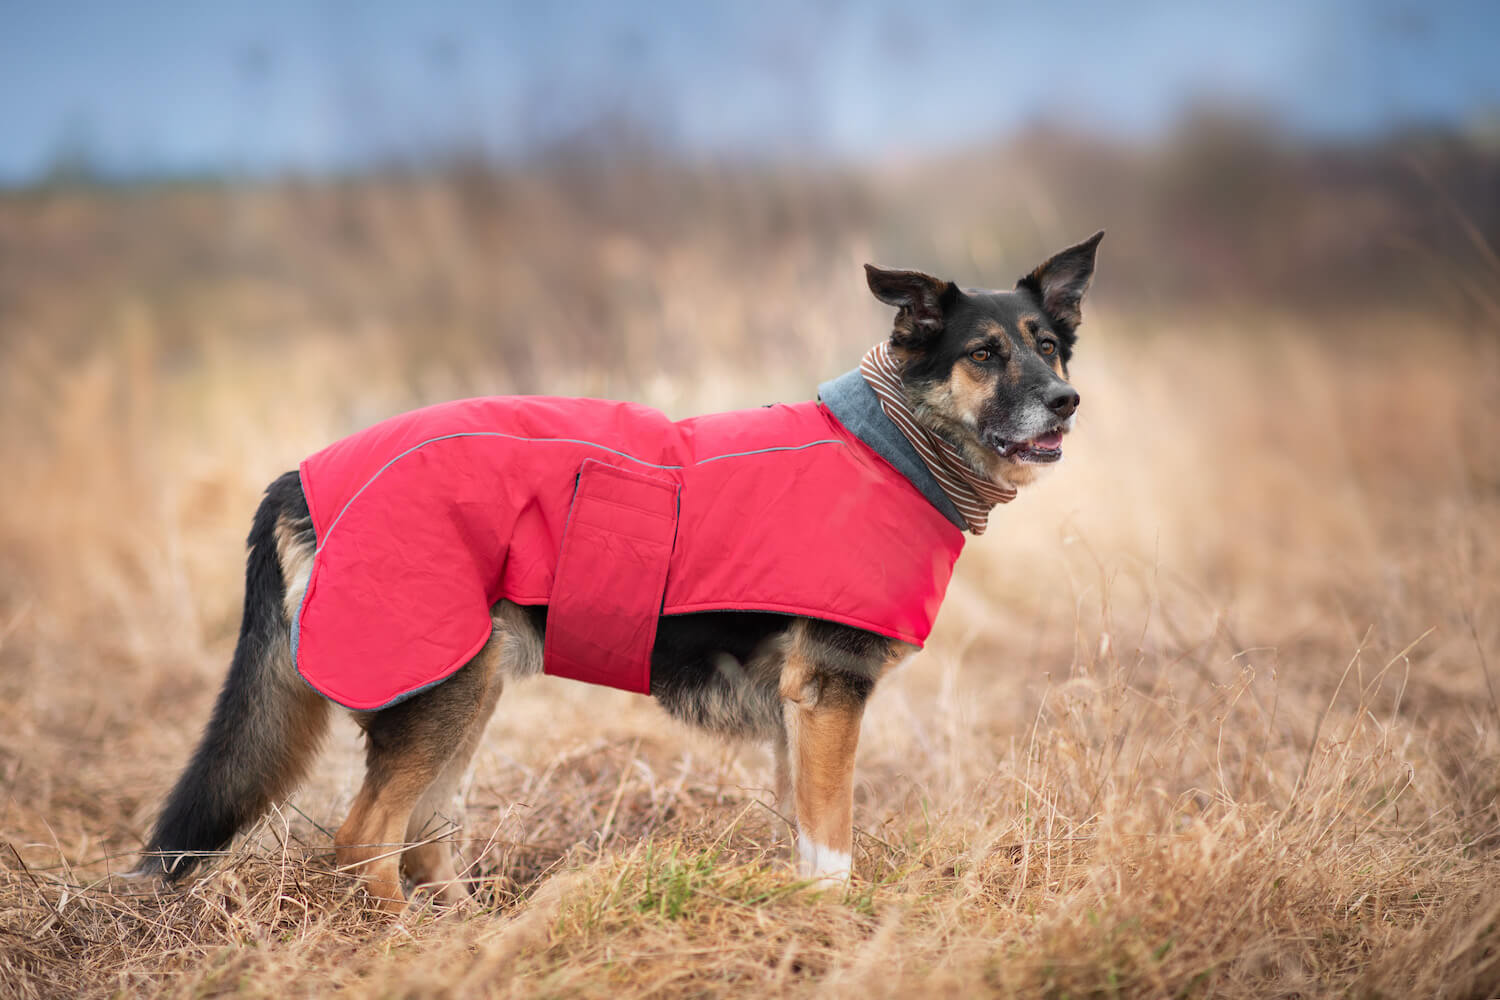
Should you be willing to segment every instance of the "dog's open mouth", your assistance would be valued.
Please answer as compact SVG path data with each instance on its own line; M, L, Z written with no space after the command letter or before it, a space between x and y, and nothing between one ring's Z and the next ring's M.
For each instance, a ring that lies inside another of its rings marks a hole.
M1004 442L999 450L1001 456L1018 462L1041 464L1055 462L1061 459L1063 434L1061 430L1052 430L1027 441L1015 442Z

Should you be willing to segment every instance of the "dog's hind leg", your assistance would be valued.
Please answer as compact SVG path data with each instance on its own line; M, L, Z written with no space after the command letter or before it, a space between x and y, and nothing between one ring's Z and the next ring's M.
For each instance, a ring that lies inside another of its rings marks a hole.
M338 866L362 876L372 900L387 912L400 912L405 902L400 879L400 865L415 810L433 785L447 773L460 751L478 741L472 730L482 729L485 705L493 707L499 679L492 667L493 659L482 653L442 683L394 706L359 717L368 741L365 779L347 817L335 837ZM430 869L430 853L417 856Z
M480 653L446 681L395 706L360 717L368 742L366 778L347 818L335 837L338 864L366 879L367 891L382 909L398 913L404 906L400 875L402 861L413 884L433 887L443 902L461 902L467 895L455 871L449 844L435 840L426 844L438 827L434 822L450 809L452 797L496 705L505 680L540 672L542 642L521 608L502 601L493 610L494 631Z
M405 841L410 844L403 857L406 873L414 888L426 887L445 903L458 904L467 900L468 892L455 869L453 851L442 834L455 824L452 810L456 793L491 716L503 687L503 671L498 664L486 662L482 666L490 678L483 693L478 713L464 731L463 739L445 766L428 787L413 809L406 828ZM476 659L503 657L505 643L492 640Z

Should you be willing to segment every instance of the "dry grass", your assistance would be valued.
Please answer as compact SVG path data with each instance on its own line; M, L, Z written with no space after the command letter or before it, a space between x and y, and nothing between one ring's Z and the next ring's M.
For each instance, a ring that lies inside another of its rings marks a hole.
M338 988L374 996L642 995L1485 996L1500 990L1500 702L1500 451L1500 361L1495 337L1456 332L1429 317L1353 315L1342 330L1266 315L1152 316L1095 303L1075 371L1086 405L1066 466L999 515L966 555L930 648L876 693L859 754L855 883L846 897L810 893L790 876L784 828L767 807L764 754L719 746L670 726L646 699L544 679L506 693L468 784L459 846L476 884L473 911L368 917L349 881L332 871L330 838L360 774L353 727L339 728L313 780L180 894L118 881L205 717L237 628L242 536L262 484L319 444L400 407L466 393L536 390L630 396L682 414L804 396L881 333L881 312L859 287L858 261L908 262L853 208L807 224L741 226L766 196L791 215L828 202L826 191L719 192L703 219L645 228L541 188L485 208L459 185L15 201L0 208L0 247L31 270L5 290L0 400L0 996L321 995ZM970 282L1029 261L950 260ZM1102 259L1130 252L1129 234L1113 234Z

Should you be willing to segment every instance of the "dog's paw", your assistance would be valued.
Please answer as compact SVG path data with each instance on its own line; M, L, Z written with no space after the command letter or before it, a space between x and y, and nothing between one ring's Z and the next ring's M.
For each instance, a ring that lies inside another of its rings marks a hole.
M816 842L804 832L799 831L797 850L799 876L811 880L815 889L842 889L848 886L852 869L852 857L848 852L840 851Z

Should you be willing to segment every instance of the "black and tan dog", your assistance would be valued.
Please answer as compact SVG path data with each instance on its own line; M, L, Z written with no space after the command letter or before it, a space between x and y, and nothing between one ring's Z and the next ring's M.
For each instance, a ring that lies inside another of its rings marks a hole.
M887 396L870 364L822 387L823 403L959 526L981 531L990 506L1033 480L1041 466L1057 461L1080 400L1066 376L1101 233L1052 257L1005 292L971 291L923 273L866 268L874 296L898 310L888 341L871 353L885 359L891 387ZM763 739L775 748L777 794L797 819L799 868L805 877L847 880L852 866L852 782L855 752L864 705L880 677L912 650L903 642L838 623L772 613L710 612L661 617L650 657L650 691L674 716L724 736ZM317 543L299 475L293 471L272 482L250 530L243 623L231 668L199 746L166 802L138 871L178 880L293 789L316 754L331 704L300 678L292 662L292 625L307 585ZM542 672L547 606L495 603L491 638L471 661L445 681L391 707L355 714L369 742L365 781L335 839L339 865L364 877L370 896L389 911L403 907L402 875L451 902L466 897L446 844L420 841L430 818L446 809L506 682ZM954 464L945 478L938 458L912 446L918 436L937 443ZM964 502L944 485L953 476L968 482Z

